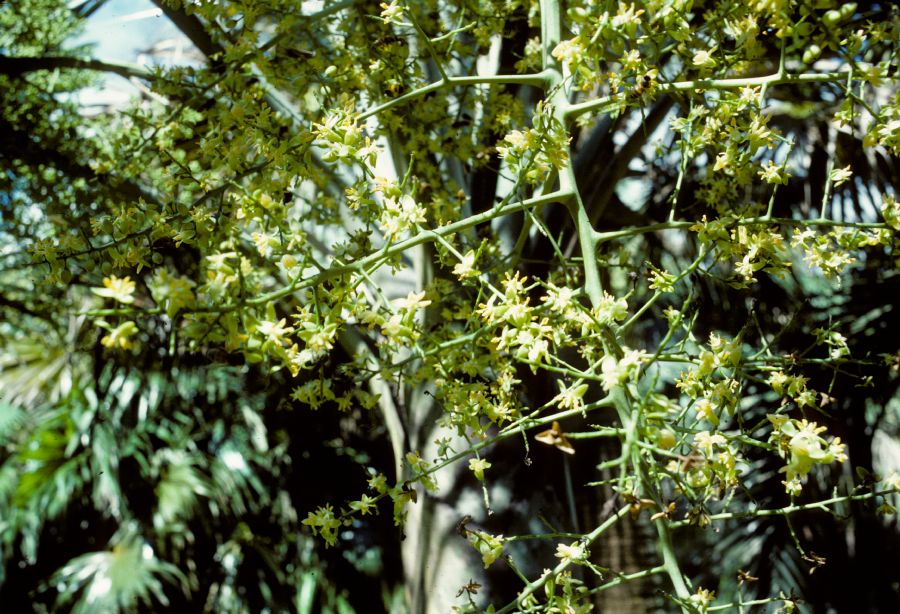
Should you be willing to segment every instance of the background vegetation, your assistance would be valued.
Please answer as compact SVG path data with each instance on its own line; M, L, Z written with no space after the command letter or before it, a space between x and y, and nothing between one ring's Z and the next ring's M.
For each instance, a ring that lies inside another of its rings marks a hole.
M898 15L891 3L802 0L634 2L475 0L408 2L259 0L155 3L204 60L164 69L102 61L70 41L105 1L19 0L0 4L0 601L8 611L425 612L747 611L900 612L900 585L890 561L897 559L898 328L893 297L898 295L900 104L897 91ZM91 114L77 94L107 75L130 80L142 93L126 106Z

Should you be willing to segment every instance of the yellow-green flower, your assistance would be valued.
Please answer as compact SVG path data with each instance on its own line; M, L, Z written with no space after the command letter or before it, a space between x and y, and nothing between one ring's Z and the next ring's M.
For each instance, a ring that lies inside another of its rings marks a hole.
M555 556L561 559L561 562L572 562L584 559L586 553L583 545L577 542L570 545L558 544Z
M700 50L693 55L692 62L695 66L705 69L713 69L717 64L716 60L712 56L712 50Z
M135 323L131 321L125 321L115 328L110 330L109 334L105 336L101 339L101 344L106 347L112 349L130 349L133 345L132 337L139 331Z
M134 300L133 294L135 290L135 283L127 277L120 279L113 275L103 279L104 288L93 288L92 290L96 295L113 299L119 302L127 304L132 304Z
M357 511L364 515L370 512L374 508L375 504L374 499L363 493L359 501L351 501L349 505L352 510Z
M503 535L493 536L487 533L479 531L470 531L469 535L469 539L472 544L481 554L485 570L502 555Z
M462 257L461 261L454 266L453 273L455 275L460 279L466 279L466 278L478 275L478 271L474 269L476 254L474 250L470 250Z
M484 481L484 471L492 466L486 459L477 458L469 460L469 468L474 474L479 481Z
M791 175L786 169L781 166L775 164L772 160L768 160L766 164L758 173L761 178L768 183L773 184L786 184Z

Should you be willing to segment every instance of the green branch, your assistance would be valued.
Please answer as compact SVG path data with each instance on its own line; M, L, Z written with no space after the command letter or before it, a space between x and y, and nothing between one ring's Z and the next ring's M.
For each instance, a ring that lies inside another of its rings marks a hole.
M840 72L827 73L775 74L759 77L724 79L702 79L659 84L655 91L659 94L664 94L680 91L699 91L737 89L747 87L769 87L775 85L798 83L817 83L838 82L846 80L846 73ZM581 115L600 109L621 97L621 93L612 95L581 103L568 105L563 114L567 122Z
M849 228L876 230L882 230L891 229L888 224L881 222L851 222L817 218L815 219L768 218L762 216L757 217L734 219L732 223L736 226L758 226L762 225ZM598 245L610 241L648 233L668 230L687 229L699 223L695 221L681 220L683 221L669 221L611 231L599 232L594 232L594 238Z
M422 97L429 93L456 86L487 85L495 84L524 85L529 85L537 87L546 86L549 80L549 74L545 71L522 75L453 76L449 76L438 81L422 86L394 99L372 108L360 114L358 120L362 121L396 107Z
M799 512L813 510L832 512L829 506L850 501L861 501L896 493L895 488L890 490L878 491L857 495L846 495L801 505L790 505L782 508L772 509L760 509L744 512L729 512L714 514L707 517L710 521L778 516L788 516ZM692 524L689 520L668 522L669 529L677 529Z
M610 589L630 581L644 578L663 573L666 571L664 566L658 566L652 568L629 574L620 574L613 580L589 590L589 594L596 594Z

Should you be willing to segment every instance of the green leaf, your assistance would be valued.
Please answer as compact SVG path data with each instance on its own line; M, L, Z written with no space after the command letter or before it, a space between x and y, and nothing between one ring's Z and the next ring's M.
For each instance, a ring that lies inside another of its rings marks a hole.
M13 440L26 423L27 419L27 413L19 407L6 403L0 402L0 446Z

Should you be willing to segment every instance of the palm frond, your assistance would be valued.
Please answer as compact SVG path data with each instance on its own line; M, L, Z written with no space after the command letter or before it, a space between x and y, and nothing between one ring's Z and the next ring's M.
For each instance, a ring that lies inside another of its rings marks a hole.
M154 526L159 530L166 530L174 523L191 515L200 497L208 497L210 490L207 479L198 471L197 462L186 450L165 449L158 452L153 461L160 475L160 480L156 488L157 508L154 517Z
M89 553L73 558L53 575L50 584L58 593L57 606L65 606L74 600L71 610L74 614L89 614L95 612L105 612L114 613L132 611L139 605L151 606L155 603L165 607L170 604L164 590L164 583L179 584L186 591L188 587L188 580L177 567L156 557L152 547L131 528L127 528L114 538L110 549Z

